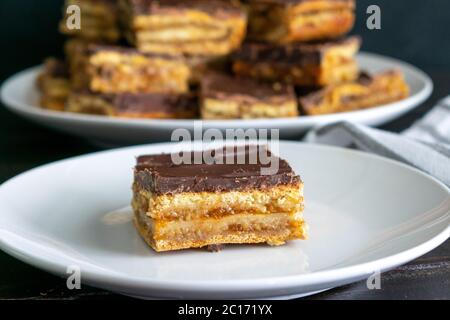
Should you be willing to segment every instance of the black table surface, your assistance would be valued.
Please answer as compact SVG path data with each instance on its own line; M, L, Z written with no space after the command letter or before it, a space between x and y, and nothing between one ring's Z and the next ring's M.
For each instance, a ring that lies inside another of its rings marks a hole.
M450 239L438 248L410 263L381 275L381 290L368 290L365 281L330 290L305 299L450 299ZM65 158L100 150L87 141L37 126L10 113L0 106L0 183L20 173L43 164ZM47 299L101 299L113 300L129 298L105 291L86 286L82 286L81 290L67 290L65 280L37 269L19 261L0 251L0 299L30 299L34 300ZM436 88L431 98L424 104L405 116L381 127L388 131L398 132L408 127L425 113L440 99L449 94L450 73L437 70L426 70L432 77Z

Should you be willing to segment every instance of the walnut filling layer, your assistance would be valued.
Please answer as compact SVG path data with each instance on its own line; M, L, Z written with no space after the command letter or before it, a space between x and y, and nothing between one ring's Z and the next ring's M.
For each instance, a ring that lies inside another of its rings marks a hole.
M135 211L135 223L139 232L144 239L151 247L157 251L161 251L203 247L212 244L243 243L267 243L271 245L281 245L290 240L306 238L306 226L302 218L301 213L293 214L278 214L276 213L268 215L241 214L217 219L212 218L208 219L193 221L176 221L166 222L156 221L143 213Z
M201 111L202 119L232 119L241 118L245 119L262 118L272 118L293 117L298 116L298 110L296 101L289 101L279 104L273 104L263 102L250 104L243 102L230 100L226 101L208 98L203 100Z
M220 192L182 193L171 195L156 195L144 190L139 190L136 185L133 187L134 191L133 206L134 210L138 210L144 212L148 212L149 216L155 219L162 220L191 220L207 218L217 218L229 215L234 215L243 213L252 214L269 214L273 212L293 214L292 213L303 211L303 184L299 185L277 186L263 190L252 190L244 192L238 191Z
M127 92L136 93L140 92L151 93L162 92L183 93L188 91L188 82L190 75L189 67L181 60L167 59L160 57L152 57L136 54L123 54L113 51L97 52L89 58L88 72L90 77L90 89L94 91L105 93L114 93Z

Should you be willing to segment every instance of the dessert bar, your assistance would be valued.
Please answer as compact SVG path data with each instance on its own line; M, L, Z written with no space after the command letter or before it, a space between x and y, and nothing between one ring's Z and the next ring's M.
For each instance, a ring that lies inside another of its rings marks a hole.
M195 96L188 94L183 95L165 94L151 94L143 93L133 94L129 93L115 94L99 94L85 91L79 92L72 92L67 100L66 111L72 112L111 116L116 117L139 118L182 118L186 119L196 117L198 113L197 100Z
M248 118L270 118L293 117L298 116L298 111L296 98L294 90L292 86L278 83L261 83L251 78L233 77L227 75L214 73L206 75L202 80L201 85L201 115L203 119L225 119Z
M350 31L354 24L355 18L355 0L245 0L249 8L249 37L255 40L259 40L277 43L286 43L296 41L307 41L336 38L345 34Z
M73 13L66 13L64 18L60 22L59 27L61 32L67 35L73 36L90 41L99 41L111 43L115 43L121 37L119 25L119 21L117 4L117 0L65 0L65 9L73 5L77 5L80 9L80 29L76 28L70 29L67 23Z
M71 38L65 42L64 49L70 73L71 86L75 90L87 88L89 87L89 78L87 74L88 51L88 47L90 44L90 42L79 38Z
M65 63L53 58L48 58L45 62L43 71L38 75L37 82L38 87L41 92L40 106L44 108L57 111L62 111L66 102L67 97L71 89L69 78L68 69Z
M409 87L400 71L392 70L371 76L365 73L361 74L357 81L338 85L330 86L314 92L301 96L299 100L302 110L309 115L318 115L334 113L351 111L368 108L393 102L406 98L409 94Z
M167 0L163 1L145 0L120 0L120 6L127 39L141 51L174 55L226 55L239 46L245 35L246 27L246 14L241 8L230 1L214 0Z
M243 47L233 55L233 70L237 75L253 77L259 79L271 81L281 81L302 86L322 86L354 80L358 77L359 72L357 63L355 60L355 55L359 50L361 40L357 37L350 37L338 40L304 44L306 43L295 43L282 46L256 42L252 42L244 43Z
M88 79L89 89L94 92L107 93L184 93L188 91L189 87L190 69L186 62L183 58L171 57L164 55L145 53L140 52L132 48L98 45L90 45L88 49L86 65L86 69L80 71L85 72Z
M118 51L122 50L123 53L127 51L131 53L135 56L140 56L142 61L151 57L151 55L134 50L128 47L116 47L96 45L80 39L72 38L65 43L65 50L70 70L71 84L74 89L83 89L90 88L91 79L87 71L90 57L95 50L89 50L90 47L99 49L102 48L104 52L110 50ZM205 72L212 70L223 71L227 66L228 60L223 57L213 56L201 56L201 55L189 57L172 57L160 55L152 55L154 56L174 62L175 61L181 64L182 72L185 72L185 67L189 68L189 73L188 82L191 84L197 84ZM186 85L183 81L179 90L184 91ZM150 69L145 69L141 76L142 76ZM134 90L142 90L135 88Z
M202 247L222 244L267 243L271 245L283 245L287 240L306 239L306 227L302 216L303 206L303 183L286 161L276 157L266 150L267 155L278 161L279 165L277 172L271 175L263 175L261 170L264 166L259 155L262 147L248 146L246 147L228 147L214 151L215 162L195 164L174 164L171 154L141 156L137 158L137 163L134 170L133 199L134 219L137 230L146 242L156 251L163 251ZM188 152L188 158L196 159L195 152ZM226 162L223 157L233 160L233 164ZM244 161L236 161L236 158L244 156Z

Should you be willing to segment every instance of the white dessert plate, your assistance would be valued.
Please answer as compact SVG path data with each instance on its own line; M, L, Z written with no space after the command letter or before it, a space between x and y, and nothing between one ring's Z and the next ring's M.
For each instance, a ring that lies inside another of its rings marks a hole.
M0 248L20 260L63 277L67 276L68 267L79 267L82 283L110 290L127 295L145 298L265 298L301 296L364 279L377 272L388 270L421 256L444 242L450 236L450 189L429 176L403 164L368 154L344 149L291 142L280 142L279 154L288 161L305 182L306 211L305 216L310 228L308 241L292 241L280 248L261 245L225 246L221 252L211 253L203 249L156 253L145 244L133 227L129 205L131 197L132 169L137 155L148 153L173 152L174 144L157 144L106 151L60 161L37 168L17 176L0 186ZM176 148L186 150L189 145L181 144Z
M169 140L173 131L180 128L194 129L195 120L166 120L113 118L101 116L57 112L42 109L38 105L39 93L35 85L36 77L42 67L35 67L16 74L6 81L1 89L1 98L6 107L17 114L48 127L107 144L116 145L133 144ZM255 128L280 129L280 137L285 138L291 138L299 135L311 127L327 123L345 120L368 125L380 125L396 118L404 114L419 105L429 97L433 89L432 81L427 75L415 67L401 61L379 55L366 53L359 53L358 58L361 69L373 72L396 68L404 72L406 80L411 88L411 96L401 101L387 105L361 111L319 116L303 116L294 118L241 120L215 120L201 121L203 129L215 128L223 130L229 128Z

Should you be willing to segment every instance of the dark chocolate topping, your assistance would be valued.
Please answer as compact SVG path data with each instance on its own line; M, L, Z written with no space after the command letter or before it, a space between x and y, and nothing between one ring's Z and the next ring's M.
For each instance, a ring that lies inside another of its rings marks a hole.
M208 165L204 160L199 164L174 164L171 154L139 156L137 160L137 164L135 168L135 182L139 187L157 194L172 194L184 192L218 192L236 190L242 191L256 188L263 189L278 185L300 184L300 177L296 175L286 161L276 157L264 148L255 146L246 146L245 150L241 148L213 150L214 155L226 162L225 157L233 159L233 164L221 164L217 162ZM272 175L262 175L261 168L270 166L270 164L264 165L257 153L264 150L266 156L279 161L278 171ZM186 152L192 161L197 157L201 158L202 152ZM244 164L236 164L238 155L245 156ZM251 162L256 157L257 162Z
M311 64L316 65L320 63L324 53L329 49L338 46L347 45L360 44L360 37L354 36L345 38L336 40L305 43L295 43L284 45L280 45L258 42L248 42L244 43L240 50L233 54L233 59L238 61L257 62L270 62L301 65Z
M133 113L162 112L191 111L197 109L197 97L193 94L181 94L177 95L175 94L153 93L131 93L109 94L105 94L93 93L87 90L83 90L76 93L80 95L92 95L107 101L110 104L120 113L126 112Z
M119 112L140 112L159 111L166 112L187 111L195 109L197 104L195 96L187 94L185 95L163 94L148 94L142 93L136 94L126 93L124 94L118 94L114 95L112 104L116 107Z
M209 73L202 78L202 93L203 97L211 98L243 100L251 102L260 101L283 102L289 100L295 100L295 94L292 86L279 83L270 84L272 83L259 82L251 78L239 77L234 77L223 74L213 73Z

